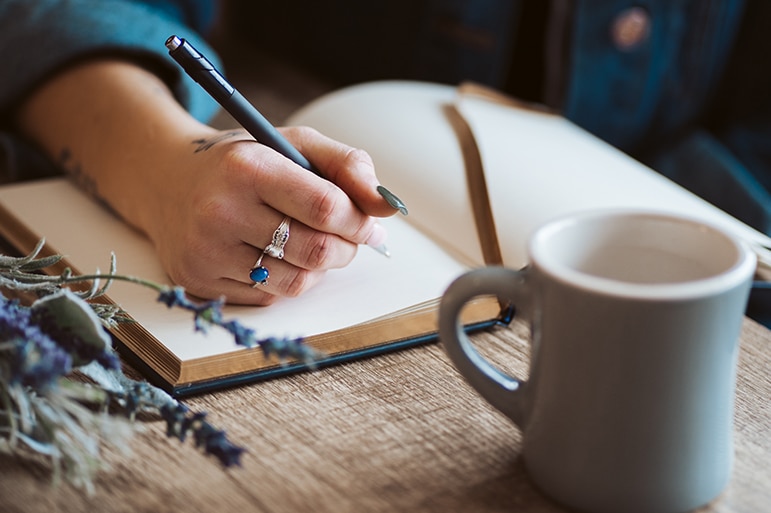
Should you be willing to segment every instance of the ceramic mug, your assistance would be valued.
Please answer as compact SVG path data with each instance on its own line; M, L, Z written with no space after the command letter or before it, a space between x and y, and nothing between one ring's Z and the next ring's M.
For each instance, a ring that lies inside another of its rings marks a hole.
M439 313L440 339L456 368L485 399L511 419L523 432L522 456L533 481L545 493L565 505L590 512L682 512L704 505L719 495L729 480L732 464L733 406L739 335L756 262L755 254L744 244L713 227L686 218L650 212L608 211L591 212L555 220L538 229L528 244L529 265L518 271L497 267L474 269L453 282L443 296ZM494 367L474 349L459 322L460 311L470 298L492 294L514 305L517 315L530 321L532 352L528 380L513 378Z

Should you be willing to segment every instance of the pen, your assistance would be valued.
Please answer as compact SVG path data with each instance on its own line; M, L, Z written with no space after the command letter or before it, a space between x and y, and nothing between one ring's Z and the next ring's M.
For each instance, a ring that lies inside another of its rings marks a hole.
M202 55L186 40L173 35L167 39L165 44L171 57L215 100L245 129L260 143L273 149L302 167L318 175L320 174L303 155L283 137L277 129L237 90L218 72L211 62ZM378 186L377 190L388 203L403 214L407 214L406 206L399 198L382 186ZM375 249L384 254L389 255L383 247Z

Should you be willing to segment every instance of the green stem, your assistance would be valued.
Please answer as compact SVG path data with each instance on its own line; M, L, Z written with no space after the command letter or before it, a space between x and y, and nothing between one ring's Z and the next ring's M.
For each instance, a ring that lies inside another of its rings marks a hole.
M27 283L45 283L53 285L59 285L80 283L88 281L101 280L113 281L114 280L130 282L144 286L160 292L168 288L168 286L131 276L111 274L97 274L70 276L34 274L8 272L0 272L0 276L10 280L21 281Z
M90 275L81 275L65 278L59 278L59 281L52 281L53 283L68 284L80 282L105 279L109 281L115 280L129 282L141 285L152 289L158 292L168 289L168 285L163 285L136 277L124 275L111 275L94 274Z
M10 431L10 435L8 438L8 443L10 447L14 447L16 444L18 429L18 423L14 414L13 406L9 389L5 389L2 395L2 405L5 411L10 412L7 416L9 424L8 427Z

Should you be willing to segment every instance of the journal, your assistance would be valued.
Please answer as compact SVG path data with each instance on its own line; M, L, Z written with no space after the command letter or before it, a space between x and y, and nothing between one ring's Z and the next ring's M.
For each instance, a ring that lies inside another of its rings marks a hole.
M442 293L451 281L468 269L485 265L520 267L526 263L526 242L530 233L548 219L585 209L632 208L674 211L717 224L751 244L766 263L770 239L710 205L559 116L471 89L416 82L375 82L345 88L321 97L298 111L288 122L311 126L350 145L363 148L372 155L380 181L407 203L410 215L384 219L391 258L361 247L350 266L328 272L322 282L300 297L283 299L267 307L226 306L223 313L255 329L258 336L301 337L327 355L321 367L435 340L437 309ZM260 350L237 347L229 334L214 328L207 334L195 332L189 313L165 308L152 290L116 280L107 292L108 299L122 307L134 322L120 324L112 334L126 358L156 384L179 396L295 372L304 366L264 359ZM150 242L66 179L55 178L0 187L0 233L21 252L28 252L44 237L47 253L61 254L74 272L83 274L108 270L111 254L116 254L117 272L169 284ZM480 298L463 315L470 330L508 322L508 311L494 298ZM246 275L252 262L244 262Z

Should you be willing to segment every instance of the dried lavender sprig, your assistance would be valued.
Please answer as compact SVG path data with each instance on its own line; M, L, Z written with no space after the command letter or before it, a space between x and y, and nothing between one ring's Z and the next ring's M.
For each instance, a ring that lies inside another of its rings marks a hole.
M240 457L245 452L244 448L233 444L228 440L225 432L216 428L205 420L206 412L192 412L184 405L179 403L175 405L166 405L160 411L167 424L167 436L175 437L184 442L188 434L192 433L196 447L202 447L205 452L218 458L224 467L240 466Z
M134 283L154 290L159 293L158 301L170 307L179 307L193 312L196 331L207 332L210 326L219 326L232 334L236 344L249 348L259 346L266 358L274 356L283 363L290 359L294 359L312 368L325 354L305 344L303 338L282 338L272 337L258 338L256 332L236 321L224 321L222 313L223 299L197 303L190 300L182 287L171 287L133 276L116 274L116 257L112 254L109 274L73 275L69 267L58 275L45 275L30 271L42 269L41 260L51 265L61 260L59 256L36 258L43 246L45 240L41 240L29 255L22 257L3 257L0 261L0 287L14 288L22 290L34 290L50 293L65 285L91 282L92 286L88 292L78 294L83 298L92 299L105 293L110 284L116 280ZM125 320L113 310L98 309L96 313L105 313L109 315L107 322ZM104 286L99 286L101 279L106 279Z
M189 408L176 400L163 390L143 381L137 381L128 377L119 369L106 369L100 365L90 364L78 370L95 381L122 407L127 416L133 418L137 412L150 410L157 411L166 423L166 436L178 438L183 443L191 432L198 447L202 447L206 453L215 456L226 467L240 464L240 457L246 450L230 442L224 431L218 429L205 420L206 412L191 412Z
M98 395L100 405L106 394L119 402L131 418L138 410L151 409L158 411L167 422L167 433L183 441L191 433L197 446L220 460L224 466L240 465L240 456L246 450L231 443L224 432L207 422L205 413L193 413L164 392L144 382L133 381L124 376L109 345L86 343L73 331L60 325L55 313L76 303L104 294L114 279L131 282L159 291L159 300L169 307L181 307L194 312L196 329L206 331L211 326L220 326L233 334L237 343L251 347L259 344L266 356L274 354L283 360L293 356L311 365L321 354L303 345L302 340L258 339L252 330L235 321L223 321L221 300L198 303L190 301L180 287L173 288L130 276L116 275L115 254L111 256L110 274L75 275L67 268L59 276L39 274L41 269L59 262L62 257L35 258L42 247L42 240L31 254L21 258L0 256L0 287L38 292L44 296L30 308L0 296L5 327L0 352L12 351L0 360L0 435L14 445L17 439L32 449L50 456L54 462L55 476L60 473L62 463L76 474L69 479L90 489L96 455L94 443L83 428L88 421L86 416L78 413L83 426L73 424L65 417L80 410L76 403ZM77 369L91 368L118 378L119 387L102 386L94 396L83 383L68 385L63 376L73 368L76 362L92 362ZM117 306L82 303L77 309L91 309L99 315L96 325L106 317L113 321L122 321ZM34 433L36 422L30 421L34 417L47 424L46 433L56 432L72 446L60 446L50 439ZM75 294L63 286L90 281L90 290ZM41 342L31 344L31 330L40 333ZM76 439L86 444L80 449L70 442ZM57 349L65 359L49 356ZM21 333L12 332L20 324L24 325ZM105 286L99 287L100 280L107 278ZM38 363L30 368L28 359ZM45 396L38 395L37 391L47 391ZM68 317L79 312L67 312ZM23 324L17 316L23 314ZM30 417L33 407L37 413ZM83 326L80 317L76 324Z
M224 321L222 313L223 299L214 300L203 302L193 302L186 295L183 287L165 287L159 294L158 301L170 307L178 307L194 312L194 323L197 331L207 332L211 326L219 326L232 334L236 343L242 346L250 348L257 346L261 348L265 357L276 356L282 363L291 357L311 366L323 357L323 353L305 344L302 338L278 338L274 337L258 338L254 330L235 320Z

